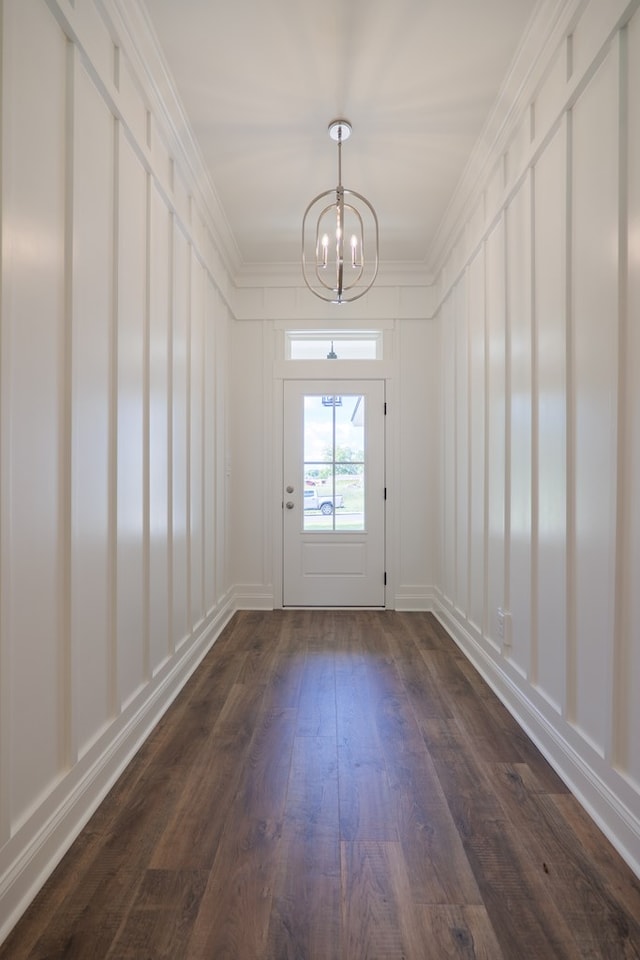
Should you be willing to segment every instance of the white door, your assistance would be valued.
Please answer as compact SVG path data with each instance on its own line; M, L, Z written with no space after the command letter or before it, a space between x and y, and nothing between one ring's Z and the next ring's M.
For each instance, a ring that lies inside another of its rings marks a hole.
M385 498L384 459L384 381L284 381L283 606L385 606L384 543Z

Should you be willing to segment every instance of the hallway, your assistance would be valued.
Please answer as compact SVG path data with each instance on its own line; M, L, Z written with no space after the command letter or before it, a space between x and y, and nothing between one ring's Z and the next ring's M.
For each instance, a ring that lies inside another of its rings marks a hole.
M431 614L357 611L238 612L1 949L0 960L38 958L217 960L333 960L480 958L491 960L640 957L640 884Z

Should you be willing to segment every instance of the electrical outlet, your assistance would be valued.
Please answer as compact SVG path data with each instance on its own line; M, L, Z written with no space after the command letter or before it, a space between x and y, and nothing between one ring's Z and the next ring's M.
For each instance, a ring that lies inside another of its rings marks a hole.
M511 614L499 606L497 613L498 617L498 637L504 647L510 647L512 643L512 631Z

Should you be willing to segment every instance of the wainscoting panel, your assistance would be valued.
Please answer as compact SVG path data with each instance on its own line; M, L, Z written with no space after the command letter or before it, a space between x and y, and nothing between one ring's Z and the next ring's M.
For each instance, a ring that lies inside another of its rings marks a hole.
M153 59L153 39L123 23L119 3L9 0L2 4L2 266L0 446L0 940L15 921L215 639L233 611L226 516L228 512L226 367L229 361L228 261L212 239L223 234L211 219L200 158L181 141L181 122L140 60L141 48Z
M440 263L440 321L442 334L441 451L443 470L440 613L462 647L478 665L636 871L640 871L640 711L631 689L640 665L640 610L637 597L640 531L636 491L640 488L640 381L634 372L638 354L640 145L637 92L640 87L640 15L637 2L604 4L592 0L565 21L520 93L519 104L487 156L477 188L470 191L463 219ZM456 464L466 464L470 452L469 485L451 483ZM470 391L462 389L464 336L468 337ZM467 585L463 575L465 552L470 564L471 603L466 616ZM470 437L463 428L468 394L472 400ZM477 239L478 209L485 209L485 233ZM463 292L471 276L469 326ZM487 524L479 539L483 502ZM482 257L486 290L482 299Z

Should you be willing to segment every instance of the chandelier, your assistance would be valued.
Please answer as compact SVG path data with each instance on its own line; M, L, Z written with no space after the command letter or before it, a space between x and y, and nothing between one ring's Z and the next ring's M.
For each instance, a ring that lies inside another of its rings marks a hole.
M316 196L305 210L302 225L302 267L304 280L311 292L327 302L336 303L350 302L363 296L372 286L377 276L379 255L378 222L375 210L366 198L357 192L345 189L342 184L342 145L352 134L351 124L344 120L335 120L328 126L329 137L338 144L338 186Z

